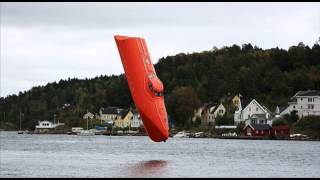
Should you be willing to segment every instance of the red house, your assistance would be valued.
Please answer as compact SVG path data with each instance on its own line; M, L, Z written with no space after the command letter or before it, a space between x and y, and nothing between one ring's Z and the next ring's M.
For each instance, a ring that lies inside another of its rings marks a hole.
M247 136L267 136L271 135L272 131L272 127L267 124L248 124L243 128L244 132L244 135Z
M290 127L287 125L279 125L277 126L273 126L272 129L272 133L274 136L289 137L290 137Z

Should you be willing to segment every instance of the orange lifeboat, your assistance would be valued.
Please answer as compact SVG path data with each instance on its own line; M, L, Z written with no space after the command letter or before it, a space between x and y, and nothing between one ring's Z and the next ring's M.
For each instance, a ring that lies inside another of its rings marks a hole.
M169 135L168 126L168 121L167 114L164 102L163 92L164 88L162 83L157 76L149 54L145 40L143 38L135 37L119 36L117 35L114 37L116 42L124 69L126 78L128 83L131 95L138 110L142 119L145 128L149 136L153 141L157 142L166 141Z

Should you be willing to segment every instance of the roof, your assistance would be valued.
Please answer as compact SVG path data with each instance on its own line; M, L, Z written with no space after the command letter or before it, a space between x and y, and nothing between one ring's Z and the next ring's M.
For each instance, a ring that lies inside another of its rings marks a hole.
M320 96L320 91L318 90L308 90L306 91L299 91L292 97L301 96Z
M210 113L214 113L220 106L221 105L224 107L222 103L218 104L217 104L213 106L210 106L214 108L210 111Z
M266 112L267 110L267 114L268 112L271 116L272 113L266 106L262 105L262 106L265 110Z
M118 109L120 108L110 106L110 107L105 108L101 108L102 114L118 114L121 109Z
M122 110L119 112L119 116L120 115L122 119L128 114L129 110Z
M214 103L210 102L208 103L202 104L204 105L200 108L203 108L201 114L202 115L206 113L208 112L206 112L209 108L209 111L211 107L214 106Z
M139 114L139 111L137 109L133 109L130 111L134 114Z
M267 130L271 129L271 126L267 124L249 124L245 126L244 129L248 126L249 126L255 130Z
M280 113L284 111L288 106L279 106L279 109Z
M89 112L88 112L84 115L95 115L93 113Z
M246 107L247 109L249 105L254 102L265 112L271 114L272 114L272 112L266 108L267 107L261 105L257 100L253 99L252 99L249 104L248 103L242 111L246 109Z

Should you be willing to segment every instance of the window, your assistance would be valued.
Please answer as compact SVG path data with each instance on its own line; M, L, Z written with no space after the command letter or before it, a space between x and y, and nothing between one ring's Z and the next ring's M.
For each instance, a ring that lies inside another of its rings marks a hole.
M303 101L303 98L301 98L301 101Z
M219 113L222 114L223 112L222 108L221 110L220 108Z
M308 98L308 102L312 102L312 98Z
M157 97L163 96L163 92L159 92L154 89L151 82L150 83L149 81L148 86L151 91L152 92L153 92L155 96L159 96Z
M295 106L292 107L295 108Z
M310 104L308 105L308 109L314 109L314 105Z
M256 111L258 111L258 107L256 107Z
M249 107L249 111L251 111L251 107Z

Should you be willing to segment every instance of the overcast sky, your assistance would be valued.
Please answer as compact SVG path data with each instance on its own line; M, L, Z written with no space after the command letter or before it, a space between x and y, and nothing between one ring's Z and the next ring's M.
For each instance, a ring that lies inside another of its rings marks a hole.
M34 86L43 85L52 82L75 77L81 79L103 75L120 74L124 72L113 36L117 34L132 36L139 36L145 38L154 64L159 58L180 53L189 53L209 50L214 46L221 47L236 44L241 45L245 43L251 43L265 49L278 46L285 49L302 41L307 45L312 46L320 36L320 3L316 2L310 3L168 3L72 3L1 3L1 97L27 90Z

